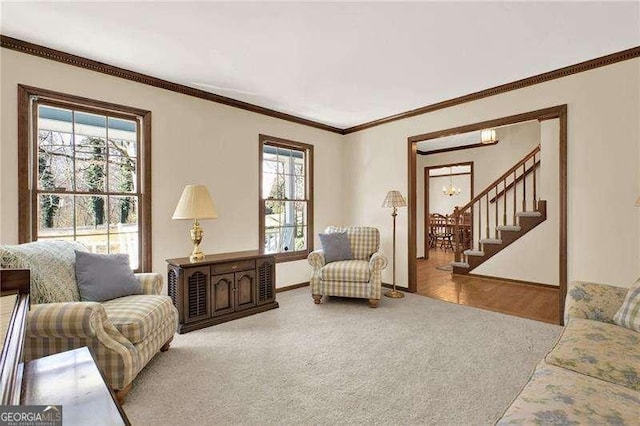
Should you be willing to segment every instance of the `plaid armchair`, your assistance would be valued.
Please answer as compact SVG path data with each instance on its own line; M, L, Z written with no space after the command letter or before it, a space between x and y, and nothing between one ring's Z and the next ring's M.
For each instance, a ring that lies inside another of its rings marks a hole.
M87 251L80 243L62 241L41 241L13 246L0 246L0 267L31 269L31 298L32 304L28 312L24 352L26 361L85 346L90 348L110 387L114 389L121 403L131 387L131 382L157 352L167 350L177 327L178 313L169 297L160 295L162 288L162 275L155 273L136 274L136 278L141 282L144 294L127 296L100 303L81 301L75 278L75 250Z
M340 227L330 226L326 228L325 233L346 232L349 239L354 259L350 260L338 261L325 264L325 258L322 250L316 250L309 254L308 260L313 269L311 274L310 283L314 303L319 304L323 295L328 295L368 299L369 305L373 308L377 307L380 299L382 280L381 275L382 271L387 265L387 258L382 254L378 252L380 244L380 237L378 229L371 227Z

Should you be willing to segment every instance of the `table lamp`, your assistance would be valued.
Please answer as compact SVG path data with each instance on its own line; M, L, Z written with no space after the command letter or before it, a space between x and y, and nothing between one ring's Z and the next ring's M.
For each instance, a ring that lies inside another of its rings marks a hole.
M212 200L205 185L187 185L184 189L173 215L171 219L194 219L193 226L190 231L190 236L194 246L190 258L190 262L197 262L204 259L204 255L199 246L202 240L203 235L203 231L199 224L199 219L214 219L218 217Z

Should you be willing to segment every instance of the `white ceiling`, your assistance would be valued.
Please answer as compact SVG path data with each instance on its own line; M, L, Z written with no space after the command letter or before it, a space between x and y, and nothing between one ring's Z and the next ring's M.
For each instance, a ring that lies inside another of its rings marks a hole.
M343 128L348 127L640 45L640 3L634 1L624 3L601 2L493 3L483 2L343 3L211 3L173 2L81 3L39 2L2 3L2 18L0 30L3 34L244 101Z

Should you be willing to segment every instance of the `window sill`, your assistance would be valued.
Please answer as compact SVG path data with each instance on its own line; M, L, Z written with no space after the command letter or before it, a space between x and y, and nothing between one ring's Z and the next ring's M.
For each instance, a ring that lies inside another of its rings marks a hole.
M303 260L308 257L309 251L305 250L306 251L301 251L286 253L275 253L274 255L277 263L281 263L293 261Z

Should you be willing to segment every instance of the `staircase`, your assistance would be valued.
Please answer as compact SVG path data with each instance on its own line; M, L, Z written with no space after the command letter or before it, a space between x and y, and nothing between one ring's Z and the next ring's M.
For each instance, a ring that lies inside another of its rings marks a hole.
M454 274L467 274L541 224L547 217L547 206L545 200L539 200L537 196L540 145L533 150L464 206L454 210L454 220L455 260L452 264Z

